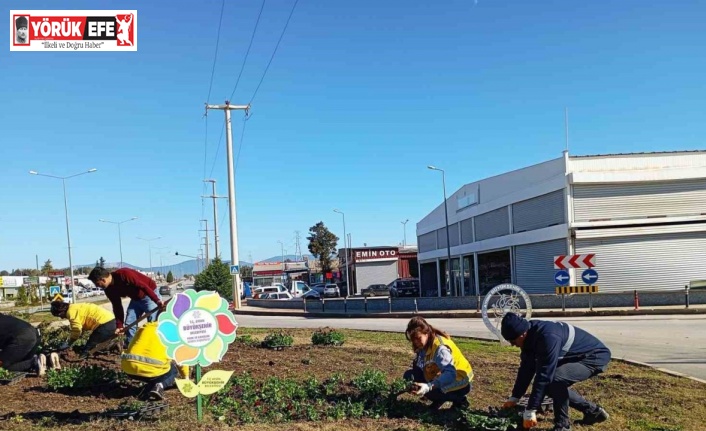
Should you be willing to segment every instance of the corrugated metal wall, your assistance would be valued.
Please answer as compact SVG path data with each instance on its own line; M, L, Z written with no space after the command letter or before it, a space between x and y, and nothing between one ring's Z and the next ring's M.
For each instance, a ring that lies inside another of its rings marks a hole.
M453 248L453 246L458 246L459 244L459 226L458 222L453 224L449 225L449 235L450 244Z
M566 255L567 239L560 239L551 241L515 246L515 273L517 285L523 288L526 292L533 293L554 293L554 276L556 271L553 266L553 256Z
M432 251L437 249L436 244L436 231L434 231L424 234L418 237L418 244L420 253L425 252Z
M633 236L598 239L577 239L575 245L576 253L596 253L597 265L595 269L599 273L598 285L601 292L628 290L676 290L681 289L692 280L706 279L706 232L683 233Z
M460 223L461 227L461 239L463 244L473 243L473 222L472 218L464 220Z
M575 221L586 221L600 219L621 219L698 214L706 212L706 179L693 180L618 184L579 184L573 186L573 200Z
M478 241L501 236L509 234L509 218L508 207L502 207L495 210L479 215L475 217L475 239Z
M513 204L512 212L513 220L513 231L516 233L543 228L554 225L565 223L565 213L564 208L565 202L563 189Z
M360 293L362 289L372 284L389 284L397 278L397 261L391 261L360 263L356 263L356 283L357 289L356 293Z

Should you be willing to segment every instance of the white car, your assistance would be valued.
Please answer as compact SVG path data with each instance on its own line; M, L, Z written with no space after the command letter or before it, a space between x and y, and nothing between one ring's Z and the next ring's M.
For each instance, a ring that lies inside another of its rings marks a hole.
M277 285L258 287L253 290L253 298L260 298L260 295L264 293L280 293L287 292L287 290L282 284L277 284Z
M290 300L294 298L289 292L280 292L278 293L269 293L266 299L285 300Z
M326 284L323 291L324 295L324 297L340 297L340 291L337 285L335 284Z

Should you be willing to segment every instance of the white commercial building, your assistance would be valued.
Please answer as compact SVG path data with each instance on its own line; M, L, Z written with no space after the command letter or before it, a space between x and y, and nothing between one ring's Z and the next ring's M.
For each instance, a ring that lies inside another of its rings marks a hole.
M599 291L646 290L681 290L692 281L706 278L706 151L673 152L571 156L566 152L559 158L465 185L447 199L449 238L454 288L450 287L447 278L447 238L443 202L417 224L421 286L423 296L463 296L483 294L496 285L505 282L515 283L531 293L553 293L555 288L553 258L558 255L595 253ZM580 268L570 271L572 285L583 285Z

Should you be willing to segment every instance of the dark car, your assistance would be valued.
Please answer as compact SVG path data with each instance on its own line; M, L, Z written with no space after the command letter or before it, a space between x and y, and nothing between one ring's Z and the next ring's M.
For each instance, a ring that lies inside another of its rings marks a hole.
M372 284L362 290L361 294L365 297L382 296L386 296L390 294L389 290L388 285L382 284Z
M394 297L411 296L416 297L420 296L420 287L419 280L415 278L401 278L397 279L388 285L390 292L390 296Z
M171 289L169 286L165 285L162 285L164 286L160 286L159 290L159 294L163 296L171 296Z

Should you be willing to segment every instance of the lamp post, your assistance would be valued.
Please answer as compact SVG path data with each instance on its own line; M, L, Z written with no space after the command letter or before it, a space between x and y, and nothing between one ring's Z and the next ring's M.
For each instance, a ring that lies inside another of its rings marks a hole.
M187 255L182 253L180 253L177 251L176 253L175 251L175 256L181 256L196 259L197 263L197 275L199 271L198 268L198 262L199 258L196 256Z
M138 219L138 217L133 217L124 221L116 222L103 219L99 219L100 222L115 224L118 226L119 239L120 257L120 262L119 267L122 268L123 264L122 244L121 241L121 224Z
M410 219L406 219L406 220L401 222L401 223L403 226L404 237L403 242L403 247L406 247L406 225L409 220Z
M449 285L454 295L457 296L457 292L455 290L455 284L453 280L452 273L450 245L449 225L448 218L447 199L446 195L445 182L445 171L436 167L432 166L428 166L428 169L442 172L442 183L444 200L445 220L447 243L447 269Z
M71 283L72 299L73 302L77 302L77 295L75 295L74 274L73 270L72 255L70 234L68 210L66 188L65 181L67 179L97 171L96 167L89 170L68 176L63 177L40 173L30 169L29 174L48 177L52 178L61 179L62 181L65 209L66 230L68 247Z
M157 252L157 255L160 256L160 271L157 271L163 276L165 276L164 271L164 270L161 258L162 253L165 253L163 252ZM168 246L163 246L165 247L154 247L153 250L163 250L171 248Z
M282 270L282 280L281 280L284 284L284 276L286 268L285 266L284 257L284 253L283 242L279 240L277 241L281 246L281 250Z
M161 237L158 237L147 239L139 237L136 238L148 242L149 257L150 269L150 273L153 273L152 260L152 255L151 242L157 240L161 239L163 237L159 236Z
M351 291L352 287L350 284L350 277L349 272L350 272L348 256L349 252L348 248L346 230L345 220L345 216L344 212L343 212L338 209L334 209L333 211L342 215L343 220L344 238L345 261L346 263L346 297L351 296Z

